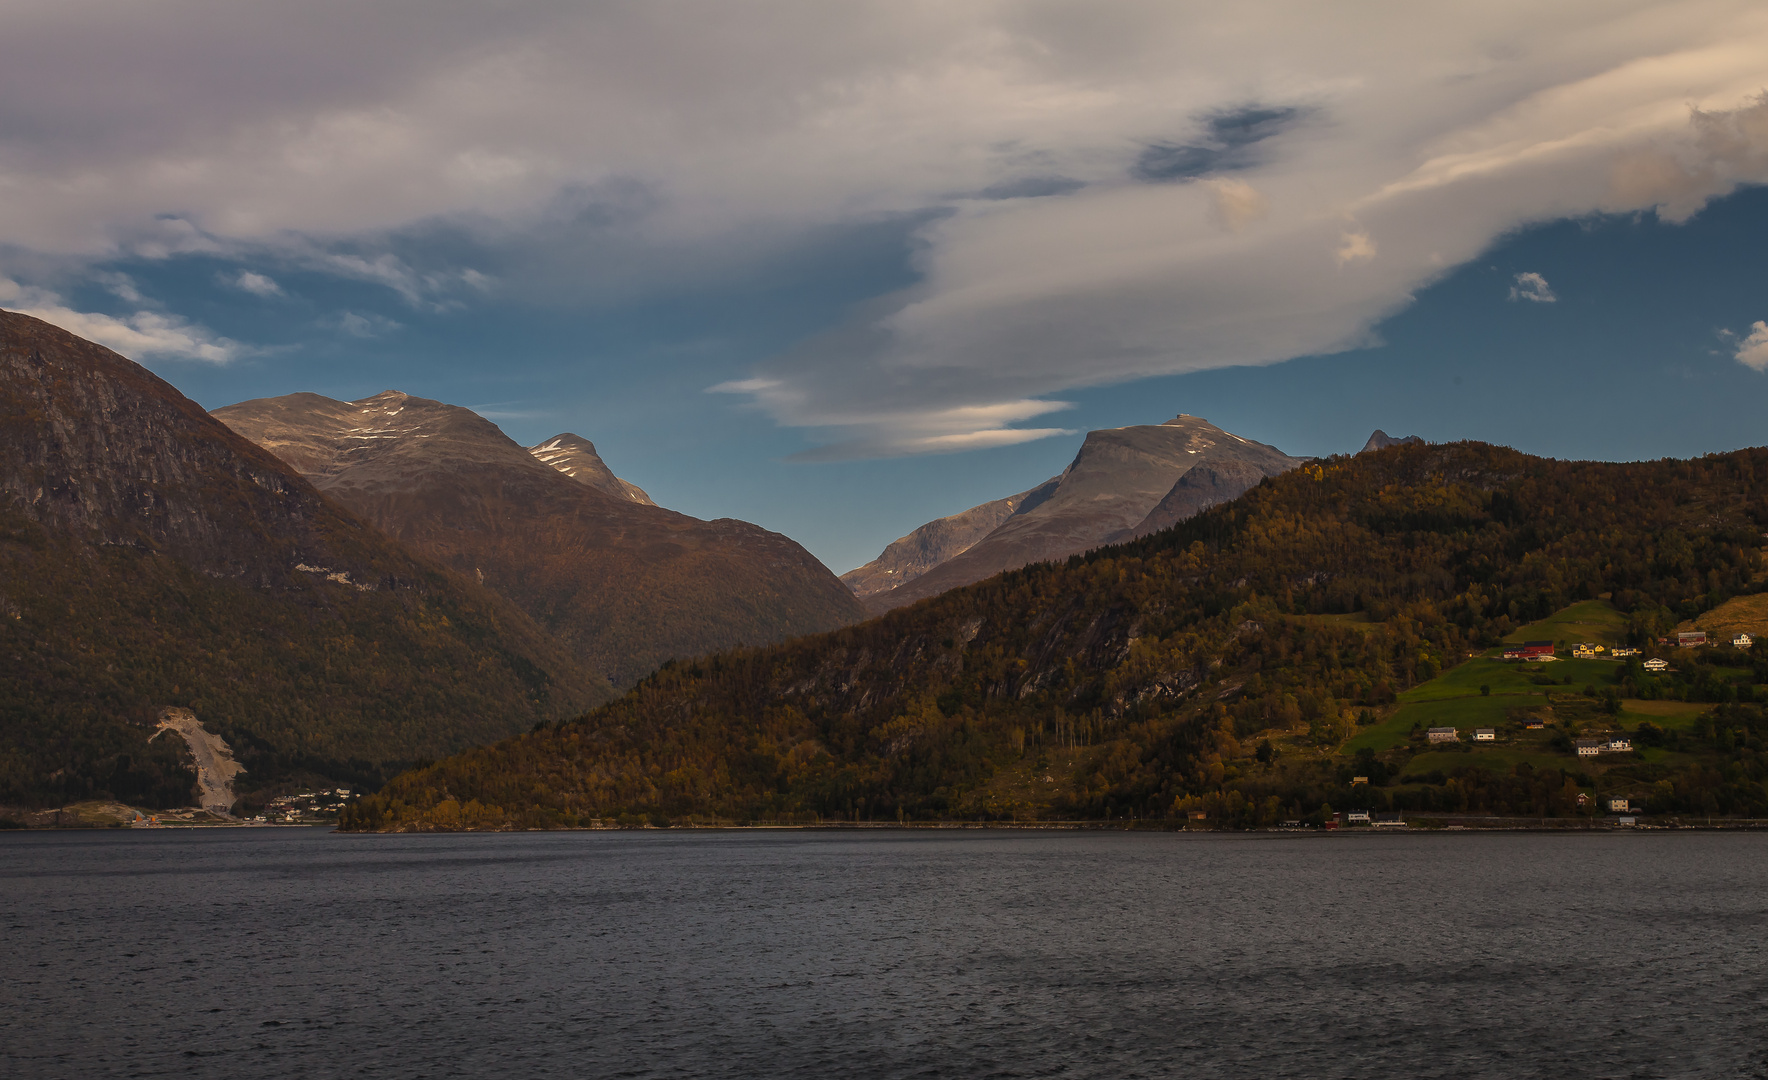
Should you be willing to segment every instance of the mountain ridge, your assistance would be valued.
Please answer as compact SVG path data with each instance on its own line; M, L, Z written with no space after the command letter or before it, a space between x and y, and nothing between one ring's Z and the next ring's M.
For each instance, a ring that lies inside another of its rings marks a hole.
M503 595L552 633L611 688L627 687L666 661L833 628L864 617L860 604L820 562L789 538L735 518L705 521L636 500L598 475L574 477L508 438L496 425L466 408L390 391L351 403L305 394L243 402L215 410L215 415L246 437L302 463L319 488L389 535ZM587 465L581 446L568 462Z
M868 611L881 612L1030 563L1066 557L1163 528L1208 505L1235 496L1260 479L1292 469L1304 460L1222 430L1202 418L1181 414L1159 425L1138 425L1090 431L1069 468L1032 492L1042 493L1004 518L998 526L952 555L890 589L876 591L865 596ZM1232 461L1238 465L1216 471L1209 492L1174 488L1186 474L1200 465L1223 466ZM849 579L875 578L874 563L849 573Z

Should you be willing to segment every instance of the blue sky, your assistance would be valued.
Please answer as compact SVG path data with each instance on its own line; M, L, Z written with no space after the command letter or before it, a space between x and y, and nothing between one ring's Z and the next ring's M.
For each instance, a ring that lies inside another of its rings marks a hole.
M222 366L161 359L148 364L206 407L304 389L349 400L392 388L475 407L524 445L568 429L591 438L614 468L670 507L703 517L739 516L792 535L839 572L872 558L883 544L926 520L1029 487L1063 468L1082 440L1080 434L963 453L804 463L785 460L816 441L727 395L704 392L834 323L871 296L912 283L906 228L879 228L806 246L749 288L685 295L594 311L499 304L434 313L415 311L388 288L324 276L279 274L282 295L257 298L219 281L242 267L209 257L117 262L106 268L225 336L261 343L266 352ZM1734 360L1736 341L1768 307L1768 188L1749 188L1714 202L1684 224L1664 224L1651 214L1594 216L1524 228L1421 292L1405 310L1377 325L1380 344L1331 355L1140 380L1066 394L1075 405L1055 418L1077 430L1161 421L1185 411L1298 455L1353 452L1374 428L1436 440L1482 439L1549 456L1624 460L1698 454L1768 443L1768 376ZM317 325L340 310L400 323L368 337ZM1549 283L1554 302L1510 298L1517 275L1534 273ZM118 300L93 284L72 298L97 311Z
M41 315L136 357L207 407L302 390L351 399L393 388L478 409L523 443L574 430L662 504L700 517L739 516L793 536L840 573L923 521L1032 486L1067 465L1086 430L1195 414L1298 455L1353 451L1374 427L1435 440L1481 438L1552 456L1629 459L1760 445L1767 361L1768 210L1768 24L1756 5L1709 0L1340 12L1271 0L1210 12L1137 1L926 8L859 2L839 10L790 2L602 8L519 0L496 20L470 7L232 4L220 20L205 0L134 5L72 0L18 16L0 52L0 305Z

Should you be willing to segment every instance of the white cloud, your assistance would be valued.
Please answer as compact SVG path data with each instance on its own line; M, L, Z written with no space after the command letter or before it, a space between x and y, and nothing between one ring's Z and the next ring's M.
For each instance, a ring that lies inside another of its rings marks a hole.
M22 285L10 279L0 277L0 302L13 310L38 318L138 361L155 357L198 361L220 365L229 363L250 351L246 347L177 316L150 310L139 310L131 315L119 316L73 310L53 293Z
M1499 0L1477 5L1325 6L1293 0L1186 6L1150 0L993 0L972 4L758 0L744 4L562 5L543 0L437 8L423 0L240 2L221 20L200 0L121 6L110 0L64 0L10 10L0 46L0 250L89 258L280 252L291 264L385 285L422 309L484 300L489 270L426 265L385 238L427 222L515 250L574 243L570 270L549 275L602 301L672 272L743 278L782 235L922 214L916 253L924 281L876 312L756 369L752 400L785 424L826 429L832 441L892 453L1023 428L974 422L948 410L1041 400L1080 386L1353 348L1422 287L1520 225L1567 216L1645 210L1680 221L1740 183L1768 181L1768 14L1756 0ZM598 221L593 244L557 228L561 213Z
M128 303L142 304L147 302L132 279L127 275L120 273L100 273L95 276L97 281L114 295Z
M1230 232L1238 232L1250 224L1266 217L1269 211L1269 200L1252 185L1242 180L1217 177L1203 181L1213 195L1213 218Z
M1558 298L1543 275L1536 272L1523 272L1515 275L1514 283L1509 292L1509 300L1514 301L1521 299L1541 303L1555 303Z
M1343 232L1335 257L1340 266L1373 259L1377 253L1377 246L1367 232Z
M1733 355L1737 361L1758 371L1768 371L1768 322L1756 321L1752 326L1750 333L1740 341Z
M246 270L242 270L235 274L218 276L222 283L245 292L262 297L282 296L283 290L279 284L269 276Z

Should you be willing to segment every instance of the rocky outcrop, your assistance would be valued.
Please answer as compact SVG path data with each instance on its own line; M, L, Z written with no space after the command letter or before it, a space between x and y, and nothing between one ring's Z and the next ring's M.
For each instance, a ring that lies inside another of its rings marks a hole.
M187 709L168 707L160 711L156 733L148 738L150 742L166 731L172 731L184 740L192 757L197 775L197 803L202 809L221 816L230 816L235 799L233 782L244 769L234 759L231 748L221 737L205 729L194 713Z
M214 412L233 429L302 469L319 488L391 536L488 586L535 618L608 686L625 689L666 661L835 628L865 617L859 602L821 563L789 538L736 519L704 521L632 499L595 456L602 476L570 474L511 440L491 422L466 409L390 390L356 402L340 402L307 393L246 402ZM581 439L574 460L583 467L594 449Z
M1371 435L1359 453L1385 449L1392 446L1409 445L1423 445L1426 441L1416 435L1401 437L1390 436L1380 429L1376 429Z
M1058 559L1166 527L1212 501L1241 484L1234 496L1264 477L1278 475L1302 463L1272 447L1233 435L1200 418L1183 414L1160 425L1141 425L1090 432L1069 469L1037 491L1044 494L1035 502L1031 499L985 537L901 586L866 598L869 610L883 611L1031 563ZM1175 492L1175 485L1190 472L1204 465L1216 470L1212 477Z

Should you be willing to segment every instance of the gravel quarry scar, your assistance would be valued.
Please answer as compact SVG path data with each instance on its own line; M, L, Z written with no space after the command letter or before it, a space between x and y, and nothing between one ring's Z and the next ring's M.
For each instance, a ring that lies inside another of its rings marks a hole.
M230 748L222 738L205 730L191 710L168 706L161 711L155 738L164 730L174 730L185 739L195 760L202 809L228 817L234 801L232 786L234 778L244 769L234 759Z

